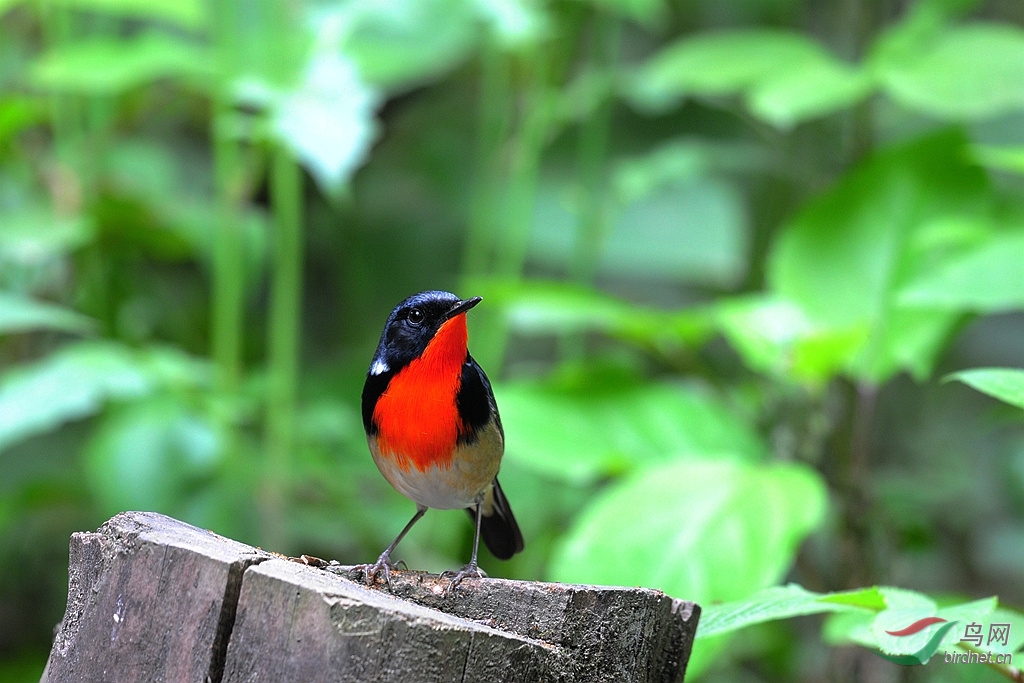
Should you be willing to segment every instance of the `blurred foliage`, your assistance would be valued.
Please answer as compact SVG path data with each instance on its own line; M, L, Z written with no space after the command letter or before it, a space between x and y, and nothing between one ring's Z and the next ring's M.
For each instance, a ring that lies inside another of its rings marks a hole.
M488 572L523 578L652 586L706 607L689 675L710 680L920 680L925 669L899 669L863 648L903 655L922 644L884 635L916 614L1012 622L1014 651L1024 637L1024 511L1024 423L1019 412L941 378L946 375L1019 408L1024 402L1024 95L1024 11L1014 3L955 0L805 2L801 0L308 0L46 0L0 0L0 681L37 680L65 601L67 537L127 508L157 510L266 548L359 562L375 556L407 519L412 506L383 482L367 454L359 413L359 391L380 327L393 304L417 290L443 288L486 297L470 318L472 351L492 377L509 441L501 478L527 539L527 551L506 564L483 560ZM463 512L431 512L399 549L408 565L441 571L464 562L472 536ZM926 674L950 681L994 679L1006 671L933 665Z

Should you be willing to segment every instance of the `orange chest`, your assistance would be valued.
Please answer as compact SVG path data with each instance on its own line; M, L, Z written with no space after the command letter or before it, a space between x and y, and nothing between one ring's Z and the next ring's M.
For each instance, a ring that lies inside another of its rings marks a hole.
M458 411L457 397L461 384L461 375L466 356L466 331L464 314L444 323L419 358L415 359L393 376L387 388L378 399L372 415L378 428L377 445L382 455L394 458L400 468L408 472L413 466L421 472L432 466L449 467L464 425Z

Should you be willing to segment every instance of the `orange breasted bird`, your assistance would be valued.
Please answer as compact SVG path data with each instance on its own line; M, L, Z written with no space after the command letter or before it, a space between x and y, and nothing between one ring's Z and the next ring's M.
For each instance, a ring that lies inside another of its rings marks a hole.
M366 583L371 585L380 573L390 586L391 552L428 509L467 509L476 524L470 563L454 574L450 589L467 576L482 577L476 561L480 536L495 557L507 560L524 548L522 535L497 479L504 448L504 434L493 392L486 374L469 353L466 313L481 301L481 296L462 300L450 292L426 291L407 298L390 313L369 369L362 394L362 416L370 452L380 472L394 488L417 504L416 514L373 564L362 567Z

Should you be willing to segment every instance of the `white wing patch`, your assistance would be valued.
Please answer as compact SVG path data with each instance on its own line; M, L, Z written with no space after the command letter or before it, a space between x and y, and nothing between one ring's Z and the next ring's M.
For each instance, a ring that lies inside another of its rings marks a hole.
M375 376L389 371L389 367L386 362L380 359L376 359L373 363L370 369L370 374Z

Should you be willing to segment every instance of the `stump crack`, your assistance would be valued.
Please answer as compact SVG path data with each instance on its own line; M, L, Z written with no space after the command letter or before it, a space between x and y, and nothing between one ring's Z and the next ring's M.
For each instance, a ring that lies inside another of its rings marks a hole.
M238 604L245 571L249 568L257 565L270 558L262 556L256 556L232 562L230 566L223 596L216 634L213 644L209 671L206 678L207 683L221 683L223 677L228 647L235 622Z

